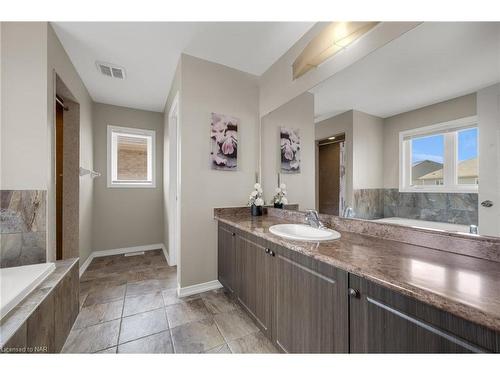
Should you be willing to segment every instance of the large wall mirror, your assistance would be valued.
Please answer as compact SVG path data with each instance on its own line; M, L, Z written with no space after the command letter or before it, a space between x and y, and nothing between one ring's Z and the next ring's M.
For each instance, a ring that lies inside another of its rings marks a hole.
M445 231L500 236L500 23L425 22L346 68L263 117L261 123L261 173L266 201L270 201L279 180L287 185L290 202L299 204L301 210L315 208L321 213Z

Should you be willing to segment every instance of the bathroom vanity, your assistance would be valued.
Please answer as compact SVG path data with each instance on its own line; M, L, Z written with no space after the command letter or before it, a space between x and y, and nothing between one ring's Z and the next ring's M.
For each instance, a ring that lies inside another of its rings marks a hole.
M500 263L360 233L335 227L342 235L340 239L321 242L288 241L269 232L269 227L276 224L303 222L303 213L269 209L266 215L253 219L245 209L215 209L215 217L218 221L218 279L250 315L266 336L270 338L279 350L290 353L429 353L500 352Z

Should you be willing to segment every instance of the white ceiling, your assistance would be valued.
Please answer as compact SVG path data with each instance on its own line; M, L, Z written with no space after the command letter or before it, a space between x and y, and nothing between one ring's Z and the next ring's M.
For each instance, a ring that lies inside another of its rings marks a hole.
M500 23L469 23L424 23L330 78L311 90L315 95L315 112L316 122L351 109L355 109L383 118L476 91L481 88L500 81Z
M103 103L162 112L181 52L250 73L260 75L293 45L314 23L300 22L176 22L159 22L155 23L135 22L57 22L52 24L55 31L94 101ZM101 74L96 67L96 61L108 62L126 68L126 80L112 79Z

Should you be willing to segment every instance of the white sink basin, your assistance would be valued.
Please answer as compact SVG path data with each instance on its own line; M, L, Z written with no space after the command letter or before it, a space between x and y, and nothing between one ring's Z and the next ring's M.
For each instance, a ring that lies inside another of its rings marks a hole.
M341 236L339 232L330 229L322 228L315 228L311 226L307 225L299 224L278 224L270 227L269 230L271 233L281 237L294 240L311 241L321 241L332 240L340 238Z

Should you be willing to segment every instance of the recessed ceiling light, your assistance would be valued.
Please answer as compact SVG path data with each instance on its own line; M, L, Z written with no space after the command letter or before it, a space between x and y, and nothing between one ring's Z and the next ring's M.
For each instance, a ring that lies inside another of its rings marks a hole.
M331 137L329 137L328 140L333 140L337 137L333 136Z

